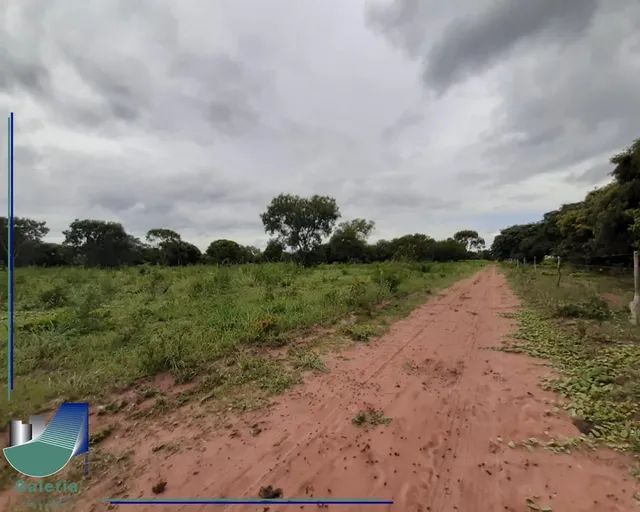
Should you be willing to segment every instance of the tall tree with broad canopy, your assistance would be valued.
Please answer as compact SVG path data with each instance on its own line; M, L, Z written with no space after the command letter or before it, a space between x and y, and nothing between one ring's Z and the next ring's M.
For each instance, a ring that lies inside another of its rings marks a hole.
M195 264L201 260L201 251L194 245L182 240L180 235L176 232L172 230L163 228L156 228L148 231L146 235L146 240L151 246L151 250L155 253L154 255L160 263L171 266Z
M284 256L285 247L283 243L276 239L270 239L267 244L265 249L262 255L264 261L271 262L275 262L282 261Z
M329 241L329 245L330 257L332 261L342 262L357 261L365 261L368 255L367 246L367 239L374 229L375 223L361 218L357 218L340 224L334 232Z
M455 241L463 244L468 251L475 250L482 250L485 246L485 240L479 236L477 231L473 230L462 230L455 233L453 237Z
M312 253L322 242L323 237L329 236L340 214L335 199L325 196L314 195L309 198L288 194L280 194L271 201L266 211L260 215L266 232L272 235L276 235L281 242L295 251L303 264L308 264Z
M209 262L217 264L235 264L250 262L251 254L247 249L236 242L231 240L221 239L211 242L206 251L206 255Z
M87 219L83 220L77 219L70 224L69 229L62 232L65 236L64 245L71 248L77 262L89 266L114 267L132 263L136 258L139 241L126 233L123 227L120 223Z
M46 222L27 218L16 217L13 224L14 258L14 262L16 266L29 265L35 263L38 258L38 252L41 247L43 237L47 235L50 229L46 227ZM2 254L1 256L3 264L7 265L8 235L8 221L7 217L0 217L0 243L2 246Z

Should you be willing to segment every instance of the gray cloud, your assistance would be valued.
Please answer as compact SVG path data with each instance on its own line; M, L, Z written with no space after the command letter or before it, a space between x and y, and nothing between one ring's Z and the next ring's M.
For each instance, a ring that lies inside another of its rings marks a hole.
M584 31L594 14L597 4L596 0L567 0L560 2L549 0L532 2L497 2L479 17L467 17L454 21L446 30L443 36L433 47L428 56L428 64L424 74L425 80L434 85L437 90L444 91L452 84L469 76L483 71L502 57L519 43L529 38L538 36L546 43L553 41L572 41Z
M575 172L568 175L566 179L568 183L577 183L591 185L597 184L611 177L612 165L607 163L605 164L601 164L595 165L582 172Z
M424 119L424 114L419 110L409 110L404 112L394 121L383 129L382 134L382 138L383 142L389 142L397 139L407 130L420 124Z
M117 220L138 237L151 227L170 227L204 248L212 238L225 237L248 243L266 239L258 215L273 196L281 192L331 195L339 201L344 218L363 217L376 221L379 236L395 236L421 230L440 238L462 227L482 229L485 236L514 219L525 219L581 197L605 172L609 156L636 138L640 104L636 101L640 38L635 25L640 9L632 0L612 4L601 1L535 2L376 0L316 3L274 0L267 11L259 0L209 2L156 0L77 3L71 16L66 2L25 0L0 5L0 110L16 112L16 206L18 214L47 219L54 239L76 216Z

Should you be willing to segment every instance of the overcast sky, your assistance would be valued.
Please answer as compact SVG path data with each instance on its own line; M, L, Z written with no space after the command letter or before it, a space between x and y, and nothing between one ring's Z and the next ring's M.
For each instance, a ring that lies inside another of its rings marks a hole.
M259 216L272 197L282 192L331 195L338 200L344 220L360 216L376 221L375 240L418 231L442 238L462 228L476 229L488 239L509 224L538 220L543 212L582 198L587 191L609 180L609 157L640 136L640 4L637 0L489 1L364 0L52 1L5 0L0 7L0 112L15 112L15 214L46 220L55 242L74 217L121 221L129 232L141 237L150 228L167 227L204 249L212 239L225 238L262 246L267 241ZM6 156L6 133L2 125L3 152Z

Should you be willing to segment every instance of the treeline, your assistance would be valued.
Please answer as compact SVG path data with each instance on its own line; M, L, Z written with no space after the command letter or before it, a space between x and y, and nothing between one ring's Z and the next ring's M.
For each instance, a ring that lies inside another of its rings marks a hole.
M559 209L546 213L540 222L512 226L501 231L492 244L491 252L496 259L525 258L532 262L534 256L539 262L546 255L559 256L566 261L587 264L629 264L632 250L640 248L640 138L627 149L611 158L611 163L615 166L612 172L613 182L589 193L583 201L564 205Z
M253 246L244 246L232 240L221 239L212 241L204 253L196 246L182 239L181 235L171 229L159 228L149 230L143 240L129 234L120 223L88 219L82 220L76 219L64 232L64 241L60 244L43 241L49 231L45 222L26 218L14 218L14 265L19 266L48 266L81 265L91 267L114 267L143 264L178 266L201 263L224 264L293 261L308 265L337 262L370 262L390 260L437 261L451 261L488 256L488 251L484 251L484 240L473 230L458 231L452 238L438 241L424 234L410 234L389 240L381 240L372 244L367 241L374 228L374 222L363 219L355 219L335 225L341 214L334 199L326 196L303 197L282 194L273 199L261 217L266 232L273 236L263 251ZM0 219L0 240L2 244L2 264L7 266L7 218Z

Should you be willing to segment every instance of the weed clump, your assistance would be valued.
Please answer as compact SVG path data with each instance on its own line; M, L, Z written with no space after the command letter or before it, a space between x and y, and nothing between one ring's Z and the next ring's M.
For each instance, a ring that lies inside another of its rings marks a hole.
M342 327L340 331L349 338L355 341L368 341L372 337L379 333L375 326L368 324L354 324Z
M359 411L352 420L352 423L357 426L362 426L369 425L373 426L384 425L388 425L392 421L391 418L385 416L383 411L371 408Z
M41 303L44 309L52 309L61 307L67 304L68 300L68 296L66 292L65 288L59 285L56 285L51 288L49 288L41 292L39 296L40 303Z
M188 345L184 336L177 336L173 337L164 332L159 332L153 336L147 337L141 344L139 350L139 363L142 369L145 374L152 375L168 371L175 377L177 382L187 382L195 376L196 370L196 362L194 358L194 354L189 350Z
M319 354L311 350L301 348L293 348L289 350L289 355L295 368L309 370L314 370L322 372L327 372L328 370L325 364L322 360Z

